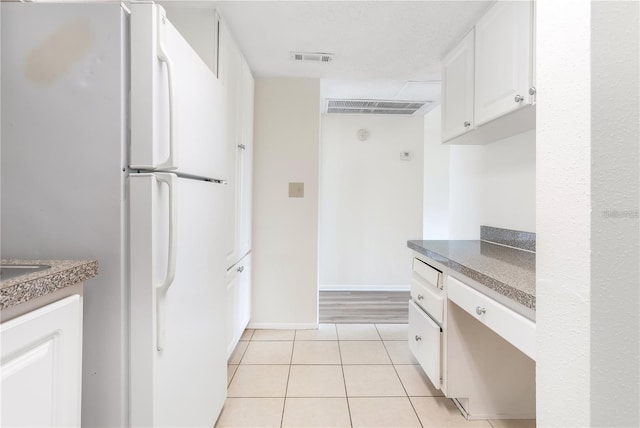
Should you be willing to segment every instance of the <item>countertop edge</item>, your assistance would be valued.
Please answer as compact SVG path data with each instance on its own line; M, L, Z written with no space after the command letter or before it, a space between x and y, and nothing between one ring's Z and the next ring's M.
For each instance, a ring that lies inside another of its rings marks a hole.
M74 261L70 267L63 269L55 269L53 265L49 270L41 272L41 275L36 274L32 274L33 278L27 278L21 282L18 277L7 281L15 282L0 288L0 310L8 309L36 298L50 294L58 290L83 282L96 276L98 272L98 262L95 260ZM69 261L59 261L62 262L71 262Z
M534 311L536 310L536 297L512 286L489 276L482 272L471 268L434 251L425 248L417 244L413 241L409 240L406 245L411 249L439 263L456 272L468 277L482 285L512 300L516 303ZM523 251L514 249L512 251Z

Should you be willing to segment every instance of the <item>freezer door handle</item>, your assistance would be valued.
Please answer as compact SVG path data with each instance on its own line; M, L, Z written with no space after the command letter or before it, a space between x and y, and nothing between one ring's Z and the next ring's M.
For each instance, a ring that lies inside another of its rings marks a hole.
M177 211L177 175L169 173L155 173L157 180L168 185L169 193L169 234L168 247L169 245L167 270L165 280L156 286L157 347L158 351L164 350L165 334L165 306L166 294L174 279L176 270L177 254L177 221L176 217Z
M169 155L166 161L156 166L156 169L164 169L173 170L178 168L177 161L176 126L175 116L174 89L174 67L173 62L167 54L164 42L165 27L167 23L166 13L162 7L157 7L157 56L160 61L166 64L167 69L169 112Z

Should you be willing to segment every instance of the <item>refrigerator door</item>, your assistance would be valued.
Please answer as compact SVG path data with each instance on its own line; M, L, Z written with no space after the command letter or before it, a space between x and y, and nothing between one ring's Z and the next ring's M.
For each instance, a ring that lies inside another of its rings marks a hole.
M224 230L217 213L223 199L224 185L204 181L181 178L169 173L146 173L130 175L131 303L131 406L131 426L213 426L221 410L226 395L225 314L225 292L223 255L218 243Z
M221 83L166 17L163 7L152 4L131 4L131 132L131 152L130 165L132 169L174 171L216 179L223 179L228 176L226 162L225 146L222 142L221 121L223 116Z

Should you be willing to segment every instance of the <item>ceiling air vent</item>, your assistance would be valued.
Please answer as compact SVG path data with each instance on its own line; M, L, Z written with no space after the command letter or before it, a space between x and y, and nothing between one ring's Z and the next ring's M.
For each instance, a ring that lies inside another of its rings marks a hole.
M295 61L318 62L327 63L333 60L334 54L329 53L313 52L291 52L290 55L291 59Z
M376 114L399 115L412 115L426 105L431 103L431 101L406 101L384 100L364 100L342 99L328 99L327 110L327 114Z

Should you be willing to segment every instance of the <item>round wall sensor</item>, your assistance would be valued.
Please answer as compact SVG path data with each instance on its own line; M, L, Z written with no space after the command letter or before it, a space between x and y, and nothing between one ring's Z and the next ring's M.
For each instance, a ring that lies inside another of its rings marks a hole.
M364 129L359 129L357 132L357 137L359 141L363 141L367 140L369 136L369 132L368 130L363 128Z

